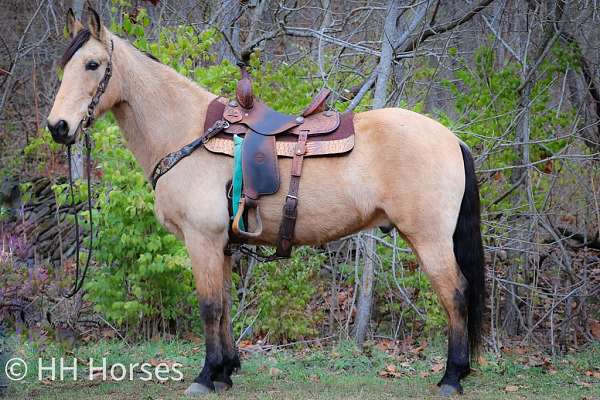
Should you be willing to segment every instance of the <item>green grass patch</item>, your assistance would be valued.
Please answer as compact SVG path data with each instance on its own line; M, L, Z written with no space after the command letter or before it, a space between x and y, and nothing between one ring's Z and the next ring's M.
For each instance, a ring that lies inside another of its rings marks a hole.
M430 345L416 355L388 354L373 346L362 352L351 343L345 342L318 348L301 347L268 353L245 354L242 369L234 378L235 387L227 393L205 397L209 399L351 399L435 398L435 384L441 377L440 364L445 363L445 350L442 341ZM198 373L203 360L203 346L196 343L181 341L161 342L147 342L130 346L119 341L101 341L77 348L72 354L66 354L56 347L50 347L40 351L29 345L18 346L11 356L24 358L28 364L28 375L25 380L11 383L5 396L10 399L183 399L183 392ZM476 366L472 374L463 381L466 399L600 399L600 380L593 375L600 365L600 344L596 343L580 353L552 359L538 355L497 355L487 352L484 364ZM105 356L109 367L115 363L127 364L149 362L180 363L184 380L161 383L157 380L141 381L137 372L133 381L90 381L85 362L91 357L100 362ZM42 357L47 367L51 358L63 356L70 360L75 356L80 361L78 369L79 379L73 382L70 371L64 381L51 381L47 372L43 381L38 380L38 357ZM381 372L392 370L393 374Z

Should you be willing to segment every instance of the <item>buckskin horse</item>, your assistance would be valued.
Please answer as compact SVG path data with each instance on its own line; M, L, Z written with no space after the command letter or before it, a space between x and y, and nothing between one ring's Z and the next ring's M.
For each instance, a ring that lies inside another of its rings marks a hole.
M230 238L230 216L227 186L232 178L233 158L206 150L209 130L223 131L228 125L207 127L208 110L218 97L143 53L105 28L96 12L91 9L86 28L68 10L67 28L72 40L62 58L64 72L61 85L46 123L55 141L69 145L75 142L78 134L104 112L111 110L131 150L148 178L155 184L155 214L160 223L185 243L190 256L205 329L206 355L202 371L185 392L191 396L231 388L231 375L241 365L232 335L230 310L231 260L225 249ZM352 151L333 157L321 156L304 160L300 195L294 199L297 213L291 245L322 244L370 227L394 226L414 251L448 315L448 356L445 372L438 386L440 395L449 395L463 391L459 381L470 372L470 360L474 360L480 346L484 303L484 272L478 190L473 159L466 145L445 127L428 117L401 108L388 108L356 113L350 117L355 142ZM248 222L246 242L253 244L273 245L280 241L278 226L282 217L281 208L292 197L281 189L262 198L260 208L248 208L258 219ZM258 123L276 124L271 119L280 119L287 128L301 124L268 109L268 121L261 117L245 126L258 130ZM280 171L290 171L303 149L291 157L273 157ZM170 163L157 180L157 166L174 154L179 155L177 164ZM286 188L295 178L282 173L280 183ZM194 147L181 158L182 149L194 142ZM260 146L267 139L258 138ZM229 106L242 107L233 101Z

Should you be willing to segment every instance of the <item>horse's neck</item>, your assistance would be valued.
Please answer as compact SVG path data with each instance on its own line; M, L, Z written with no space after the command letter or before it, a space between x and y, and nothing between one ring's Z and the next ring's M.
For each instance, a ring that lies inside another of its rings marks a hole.
M115 77L121 80L121 101L112 109L115 117L127 141L127 145L143 168L146 176L150 175L156 163L168 153L176 150L201 135L207 107L214 95L196 85L170 68L151 59L131 48L124 42L114 48L118 53L115 58Z

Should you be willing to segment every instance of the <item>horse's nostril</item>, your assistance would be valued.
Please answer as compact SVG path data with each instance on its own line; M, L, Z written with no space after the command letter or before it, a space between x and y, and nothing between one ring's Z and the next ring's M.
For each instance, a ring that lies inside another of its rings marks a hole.
M68 123L64 120L60 120L59 122L53 125L50 123L48 123L48 128L50 131L54 139L63 138L67 136L69 132L69 128Z
M67 122L64 120L60 120L58 124L58 129L59 135L64 136L68 135L69 131L69 127Z

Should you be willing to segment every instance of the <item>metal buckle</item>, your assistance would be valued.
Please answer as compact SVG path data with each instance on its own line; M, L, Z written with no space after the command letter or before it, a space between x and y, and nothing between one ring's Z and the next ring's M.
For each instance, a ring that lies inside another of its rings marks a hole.
M297 201L298 199L298 197L290 194L288 194L286 195L286 199L288 198L293 199Z

